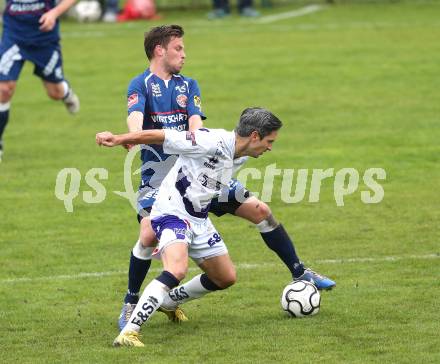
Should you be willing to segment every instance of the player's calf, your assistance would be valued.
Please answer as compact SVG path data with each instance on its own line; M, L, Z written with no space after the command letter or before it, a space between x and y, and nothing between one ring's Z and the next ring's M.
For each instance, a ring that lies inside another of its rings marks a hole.
M70 86L67 81L63 81L58 83L49 82L45 81L44 84L48 95L51 99L56 100L62 100L66 107L69 113L74 114L79 112L80 106L80 102L78 97Z
M0 162L2 161L3 157L3 141L2 139L3 133L5 129L9 119L9 112L10 104L9 102L3 103L0 102Z

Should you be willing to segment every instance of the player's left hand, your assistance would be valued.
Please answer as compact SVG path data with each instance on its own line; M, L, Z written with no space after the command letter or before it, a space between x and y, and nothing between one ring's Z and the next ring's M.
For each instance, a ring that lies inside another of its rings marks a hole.
M56 23L57 17L56 13L54 10L50 10L42 15L39 20L40 25L39 29L44 32L48 32L52 30L54 27Z
M108 147L112 147L116 145L116 139L114 135L110 132L106 131L105 132L97 133L96 136L96 143L99 145L107 146Z

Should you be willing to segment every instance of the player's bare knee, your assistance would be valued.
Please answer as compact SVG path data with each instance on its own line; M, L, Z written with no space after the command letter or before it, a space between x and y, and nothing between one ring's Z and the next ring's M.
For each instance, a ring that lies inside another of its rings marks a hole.
M64 91L63 88L54 87L50 87L46 88L46 89L48 97L54 100L59 100L63 99L64 95Z
M139 239L141 243L143 248L147 248L156 245L156 236L151 226L151 225L150 221L145 218L141 220L140 229Z
M11 100L15 90L15 82L0 82L0 102L2 103L6 103L10 101Z
M217 279L217 282L215 282L220 288L225 289L235 284L237 280L236 272L235 269L232 269L230 270Z
M235 272L234 273L226 277L228 279L225 279L223 284L223 288L227 288L230 287L236 283L237 279Z
M270 208L266 203L259 201L255 205L255 209L253 212L253 221L258 224L267 219L271 216L271 212Z
M259 213L263 220L267 219L272 213L270 208L266 203L262 202L261 201L258 210L259 208Z
M148 231L145 231L141 230L140 234L139 239L143 248L146 248L154 246L156 241L155 236L155 235Z

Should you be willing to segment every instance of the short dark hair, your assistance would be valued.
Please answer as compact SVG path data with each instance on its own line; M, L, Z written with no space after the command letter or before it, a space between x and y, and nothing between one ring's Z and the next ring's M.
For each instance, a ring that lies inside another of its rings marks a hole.
M279 130L282 126L282 122L272 113L268 110L263 108L257 107L252 107L250 108L246 108L242 113L238 124L234 131L240 136L243 137L247 137L251 135L253 131L257 131L261 139L262 139L273 132Z
M154 55L154 50L157 45L161 45L162 47L166 48L172 37L182 38L184 34L184 31L182 27L178 25L164 25L151 28L150 31L145 33L144 42L144 47L148 60L152 59Z

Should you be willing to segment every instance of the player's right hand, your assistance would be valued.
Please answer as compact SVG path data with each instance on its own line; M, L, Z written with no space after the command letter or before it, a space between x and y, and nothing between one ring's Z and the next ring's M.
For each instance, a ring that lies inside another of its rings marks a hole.
M116 139L114 135L110 132L106 131L105 132L101 132L96 134L96 143L99 145L107 146L108 147L112 147L116 145Z
M55 27L56 23L57 17L56 13L54 9L52 9L41 16L39 20L40 25L39 29L44 32L48 32L52 30Z

